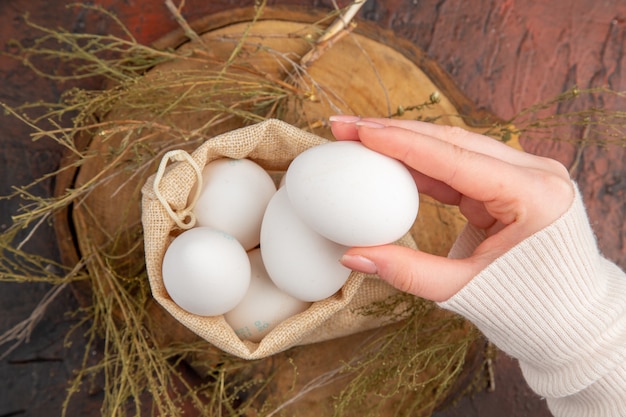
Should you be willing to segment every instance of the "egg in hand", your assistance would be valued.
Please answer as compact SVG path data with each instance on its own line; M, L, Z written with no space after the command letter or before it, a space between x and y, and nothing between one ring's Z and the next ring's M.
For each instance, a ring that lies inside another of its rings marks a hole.
M419 204L419 196L416 184L409 170L402 162L374 151L355 141L338 141L315 146L299 154L290 164L285 177L285 185L290 203L297 214L309 227L328 239L345 246L373 246L391 243L400 238L410 230L417 216Z

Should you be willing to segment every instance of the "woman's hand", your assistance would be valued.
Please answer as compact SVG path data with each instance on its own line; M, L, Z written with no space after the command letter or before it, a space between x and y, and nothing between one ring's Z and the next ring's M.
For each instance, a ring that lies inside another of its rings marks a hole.
M351 116L334 116L330 118L332 131L337 140L359 140L368 148L402 161L410 168L419 190L443 203L457 205L470 224L485 231L486 238L466 259L450 259L394 245L350 248L341 260L346 267L366 273L376 273L397 288L434 301L444 301L455 294L486 266L521 241L554 222L571 206L575 191L566 168L557 161L519 151L493 139L458 128L415 121L366 118Z

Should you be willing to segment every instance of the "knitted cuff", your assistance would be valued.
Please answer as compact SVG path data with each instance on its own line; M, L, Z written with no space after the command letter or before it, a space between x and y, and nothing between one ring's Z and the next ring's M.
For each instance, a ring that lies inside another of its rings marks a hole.
M600 255L578 189L576 199L570 209L553 224L525 240L493 262L452 298L439 304L443 308L457 312L472 321L498 347L518 359L529 385L540 395L559 398L574 395L615 370L626 358L626 278L621 270ZM466 242L457 242L454 257L481 243L477 231L467 230Z

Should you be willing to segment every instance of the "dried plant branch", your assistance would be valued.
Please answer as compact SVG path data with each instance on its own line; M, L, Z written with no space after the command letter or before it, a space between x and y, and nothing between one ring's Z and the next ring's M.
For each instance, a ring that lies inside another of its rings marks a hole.
M344 12L340 12L339 16L316 41L316 43L323 43L336 36L353 24L353 20L359 10L363 7L367 0L356 0L345 8Z
M17 324L0 336L0 346L13 342L13 343L5 352L0 355L0 361L5 358L18 347L23 343L28 342L34 329L44 316L47 309L50 305L70 284L76 277L79 271L84 265L80 262L70 272L51 287L30 314L28 318Z
M181 12L185 4L185 0L181 0L180 4L177 8L174 4L172 0L165 0L165 4L170 12L174 17L179 25L184 31L185 35L191 40L199 44L199 45L206 46L204 42L200 36L192 29L184 17L183 17Z
M4 359L23 343L28 342L33 331L36 326L43 317L47 308L58 296L63 290L67 287L68 283L63 283L52 287L44 296L43 298L31 313L29 317L13 327L0 336L0 346L12 342L14 343L0 356L0 360Z
M305 69L314 63L325 52L354 29L355 25L353 20L357 13L367 0L356 0L347 7L344 12L340 12L339 15L315 42L313 48L302 57L300 61L300 66Z
M38 75L61 80L80 80L92 76L114 81L113 87L102 91L73 89L66 92L59 103L32 103L15 109L3 104L3 110L33 129L32 140L53 140L72 157L69 163L4 197L21 200L22 208L13 218L13 224L0 235L0 280L11 282L50 282L54 286L30 317L0 337L0 344L12 343L9 352L28 339L46 307L72 282L81 280L90 286L92 303L83 307L81 324L88 323L82 367L70 385L64 407L66 413L72 397L94 375L104 376L105 396L102 408L104 415L140 415L148 392L156 414L177 415L183 403L191 406L201 415L282 414L310 392L340 379L346 384L333 401L337 416L349 415L351 410L376 399L374 409L396 403L399 415L417 415L445 396L463 365L464 355L478 336L463 320L439 316L431 304L412 298L393 298L358 312L367 316L395 312L406 321L392 332L381 332L348 361L295 392L291 398L264 398L272 376L264 376L254 383L232 377L249 364L226 356L201 385L191 384L180 372L181 361L208 349L205 343L159 346L145 308L151 298L144 265L133 260L142 259L141 228L137 219L129 219L122 230L107 230L89 204L89 198L109 185L112 197L122 196L125 187L136 187L165 152L183 145L193 146L210 138L214 130L227 122L253 123L271 117L308 100L322 100L332 108L349 104L312 78L306 70L324 51L352 31L351 21L365 1L354 2L316 42L303 59L259 45L251 29L265 8L265 1L257 2L257 13L241 34L224 36L218 40L233 43L232 53L218 62L182 16L183 0L177 7L172 0L165 3L192 42L191 47L171 52L140 45L116 17L96 7L87 8L110 17L121 27L123 36L77 34L61 29L47 29L27 20L29 25L42 31L42 37L31 46L19 45L18 58ZM622 99L625 94L597 89L571 91L525 110L504 125L494 125L488 133L502 140L517 134L542 134L551 139L556 128L575 126L585 128L584 144L625 144L626 113L587 109L550 115L542 114L560 103L573 101L584 94L609 94ZM81 236L80 261L70 268L25 252L26 242L57 212L71 208L82 215L74 218L76 229L88 230L87 221L105 237L99 242L91 235ZM38 184L79 169L94 161L100 162L100 171L55 196L40 196L33 189ZM260 49L277 62L286 78L267 74L245 59L247 53ZM434 94L425 103L402 105L388 115L395 118L413 111L418 119L440 99ZM173 70L163 74L153 68L173 60L206 66L212 70ZM67 75L51 74L37 64L43 58L72 63ZM75 138L82 134L105 146L98 149L80 147ZM92 364L89 352L102 342L103 360ZM180 114L200 119L195 125L172 122ZM49 47L49 42L58 42L59 50Z

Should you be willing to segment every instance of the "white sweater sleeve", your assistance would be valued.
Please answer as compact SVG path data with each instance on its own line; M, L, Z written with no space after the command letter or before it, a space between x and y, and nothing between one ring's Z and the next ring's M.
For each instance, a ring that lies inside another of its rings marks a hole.
M600 254L578 190L573 205L563 216L550 226L525 240L489 265L459 292L448 300L438 304L444 308L459 313L474 323L498 347L518 360L524 376L531 388L546 399L551 412L558 417L609 417L626 416L626 274ZM468 226L462 233L450 253L451 258L467 257L484 238L482 231Z

